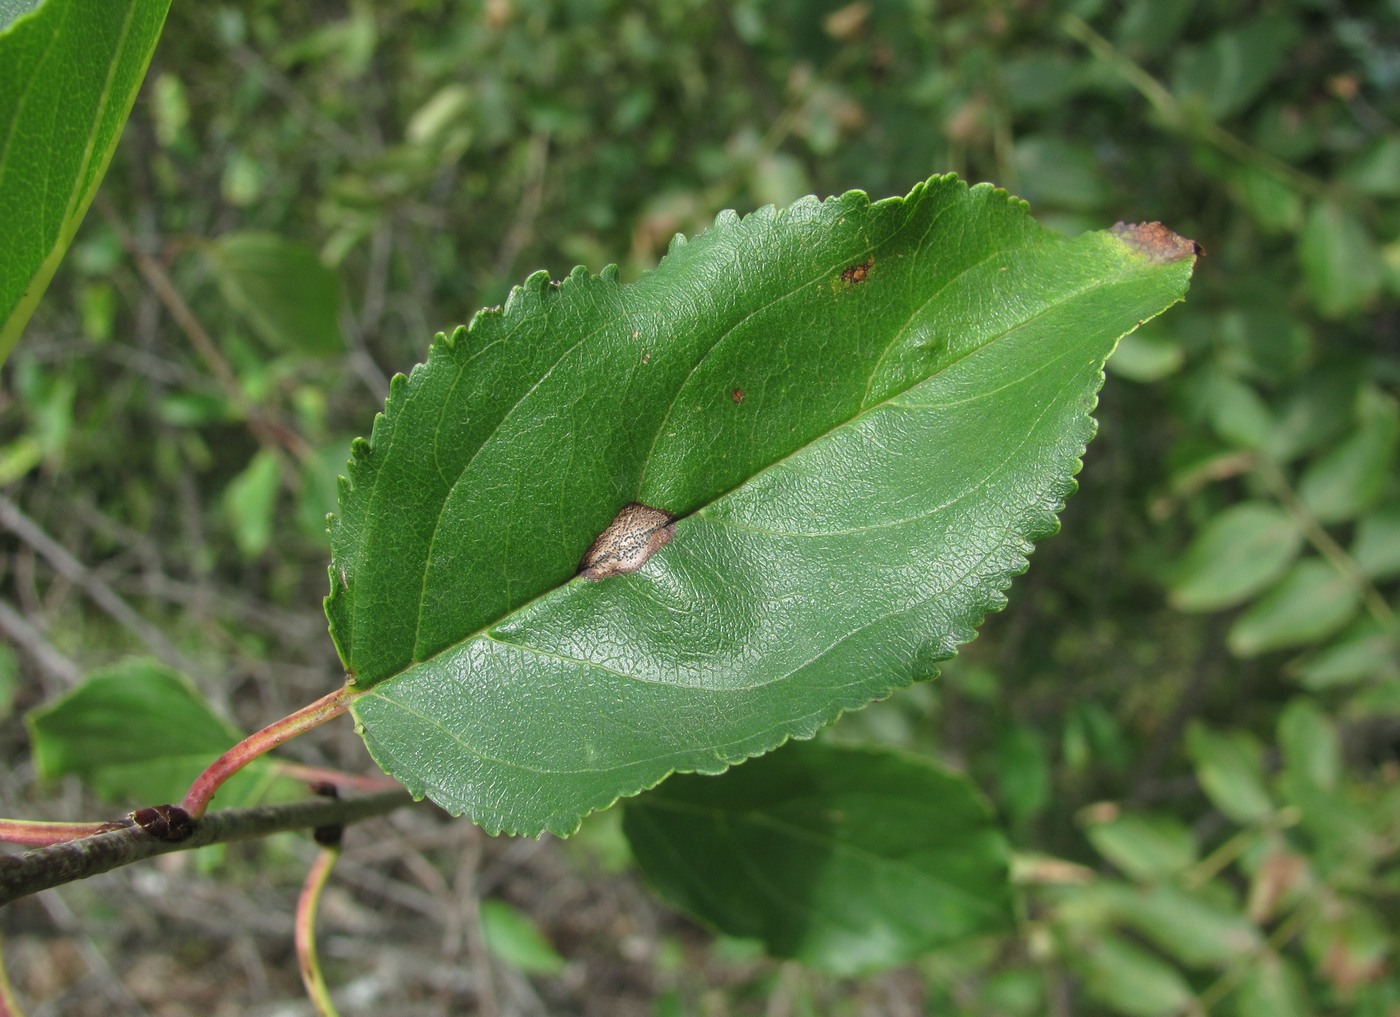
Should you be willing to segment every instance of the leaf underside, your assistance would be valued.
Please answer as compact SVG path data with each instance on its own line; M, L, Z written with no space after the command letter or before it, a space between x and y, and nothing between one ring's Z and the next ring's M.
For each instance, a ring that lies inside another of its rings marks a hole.
M916 187L908 197L872 203L860 191L740 217L726 212L699 238L678 238L659 268L631 284L577 270L560 284L539 273L451 337L438 336L425 363L396 379L369 441L356 441L332 531L330 630L359 694L352 708L372 755L409 788L493 831L570 833L584 815L681 771L708 773L818 730L840 714L937 672L1025 567L1032 542L1052 533L1088 438L1103 364L1121 336L1183 297L1193 259L1163 260L1106 231L1070 240L1040 228L1006 192L941 176ZM637 572L595 582L575 577L581 556L624 505L637 501L678 516L673 538Z

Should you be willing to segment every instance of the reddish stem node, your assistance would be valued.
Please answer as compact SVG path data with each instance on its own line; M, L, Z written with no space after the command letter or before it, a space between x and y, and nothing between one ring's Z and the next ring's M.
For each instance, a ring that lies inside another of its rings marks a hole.
M348 686L343 686L324 697L251 735L224 753L195 780L182 802L183 809L195 820L202 818L220 786L232 776L255 759L292 738L346 712L353 696Z

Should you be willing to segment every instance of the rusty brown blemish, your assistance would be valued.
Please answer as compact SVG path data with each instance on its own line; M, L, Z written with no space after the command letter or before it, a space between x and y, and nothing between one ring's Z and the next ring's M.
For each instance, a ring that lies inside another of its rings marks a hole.
M732 402L736 405L742 404L745 398L746 393L742 388L736 387L731 391L730 396Z
M866 281L876 260L871 256L863 262L845 269L840 276L842 282L851 285L859 284Z
M663 510L634 502L623 507L588 549L581 561L578 574L583 578L595 581L637 571L674 536L674 517Z
M1158 221L1133 224L1118 221L1109 231L1154 264L1166 264L1204 253L1201 247L1194 241L1177 234Z

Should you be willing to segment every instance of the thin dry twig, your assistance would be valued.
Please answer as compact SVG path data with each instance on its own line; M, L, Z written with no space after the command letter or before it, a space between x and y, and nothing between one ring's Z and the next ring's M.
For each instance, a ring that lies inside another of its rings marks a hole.
M159 629L141 616L105 582L65 549L7 498L0 494L0 525L11 532L48 562L57 573L80 588L94 603L135 636L153 653L170 666L188 672L192 670L184 655L169 641Z

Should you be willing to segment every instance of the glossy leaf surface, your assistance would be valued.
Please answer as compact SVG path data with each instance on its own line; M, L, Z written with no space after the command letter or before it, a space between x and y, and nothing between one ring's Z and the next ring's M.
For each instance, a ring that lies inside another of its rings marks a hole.
M0 259L0 363L8 355L52 277L99 185L142 81L164 22L170 0L50 0L0 26L0 212L5 250ZM20 7L0 14L16 15Z
M887 751L797 743L718 777L679 776L627 806L623 823L638 863L668 901L729 935L761 939L770 952L845 973L899 965L927 951L977 935L1008 930L1013 925L1009 871L1009 848L989 808L968 780L924 760Z
M653 785L675 770L713 773L794 737L809 737L840 714L936 672L1025 567L1032 541L1051 534L1087 441L1103 364L1120 336L1182 297L1194 259L1156 234L1097 232L1071 240L1038 227L1020 202L995 189L937 177L904 198L872 203L860 193L720 219L702 236L676 242L661 267L629 285L578 270L560 285L539 275L451 338L440 338L410 378L397 378L370 440L357 442L332 533L330 631L361 694L352 707L375 759L410 788L494 831L569 833L586 813ZM575 577L583 554L624 505L638 501L678 516L673 539L636 572L593 582Z

